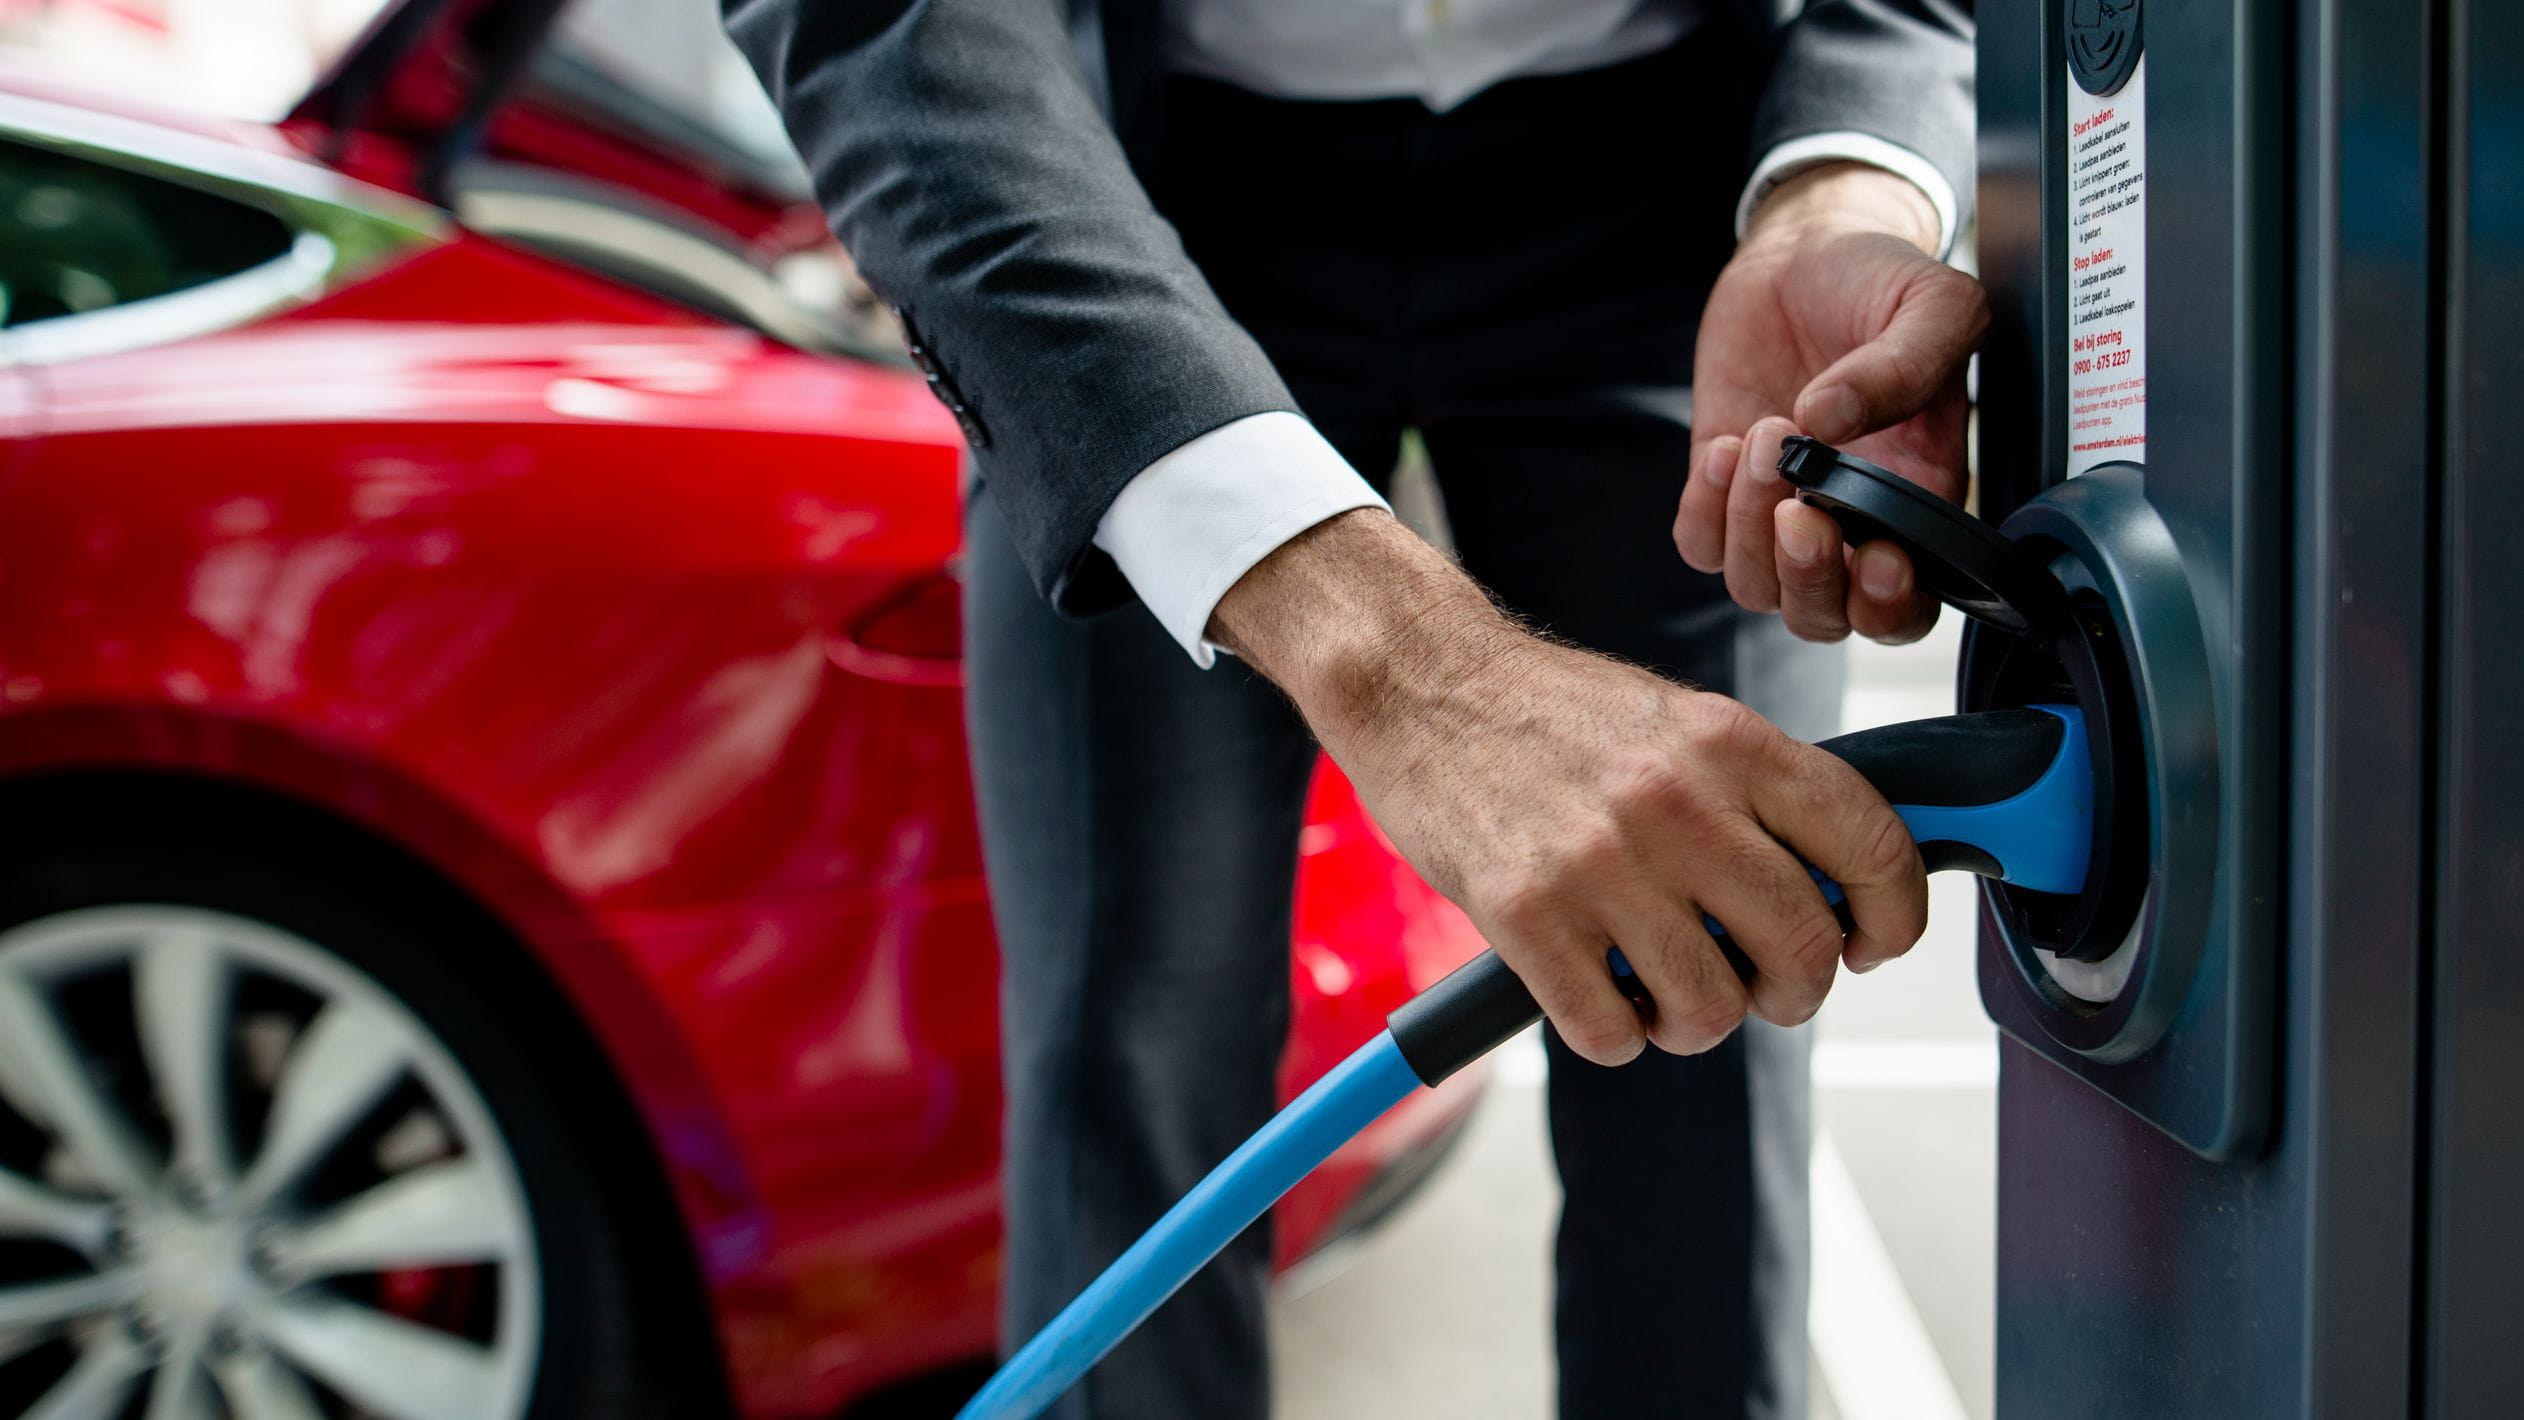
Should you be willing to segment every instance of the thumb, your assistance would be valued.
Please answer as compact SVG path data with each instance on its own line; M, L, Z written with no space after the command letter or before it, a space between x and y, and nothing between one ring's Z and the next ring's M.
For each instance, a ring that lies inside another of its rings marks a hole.
M1797 397L1794 420L1808 434L1827 443L1846 442L1920 414L1961 371L1989 321L1987 297L1977 281L1942 264L1920 274L1900 296L1882 330L1818 374Z

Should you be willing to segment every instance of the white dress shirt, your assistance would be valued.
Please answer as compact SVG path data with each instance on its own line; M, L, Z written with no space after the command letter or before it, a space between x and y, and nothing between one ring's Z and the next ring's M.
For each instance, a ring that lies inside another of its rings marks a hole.
M1502 79L1583 71L1644 56L1670 45L1693 27L1704 8L1694 0L1166 0L1162 14L1162 53L1168 68L1220 79L1254 92L1296 99L1420 98L1435 112L1444 112Z
M1170 68L1224 80L1254 92L1295 99L1416 98L1442 113L1504 78L1585 71L1649 54L1683 37L1697 22L1707 0L1166 0L1163 15L1164 60ZM1126 484L1101 520L1092 541L1112 556L1141 599L1198 664L1211 665L1216 650L1204 637L1216 604L1243 574L1286 541L1337 513L1386 504L1303 417L1279 411L1248 416L1201 435L1158 459ZM1739 237L1763 196L1794 173L1826 162L1855 160L1888 169L1919 186L1940 214L1942 252L1953 240L1957 198L1944 177L1919 154L1872 135L1838 131L1793 139L1764 154L1738 202Z

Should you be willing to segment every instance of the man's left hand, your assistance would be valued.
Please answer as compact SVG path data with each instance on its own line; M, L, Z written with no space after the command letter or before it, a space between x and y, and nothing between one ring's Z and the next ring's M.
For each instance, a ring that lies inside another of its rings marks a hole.
M1795 175L1765 199L1705 307L1695 351L1693 454L1673 534L1683 560L1698 570L1724 573L1732 597L1749 610L1782 612L1795 635L1834 642L1852 631L1888 644L1916 640L1934 624L1938 607L1920 592L1908 555L1887 541L1847 550L1831 517L1796 501L1775 467L1783 437L1800 432L1860 454L1956 502L1965 491L1965 363L1989 321L1986 295L1974 279L1936 259L1940 224L1927 195L1895 173L1855 163L1836 163Z

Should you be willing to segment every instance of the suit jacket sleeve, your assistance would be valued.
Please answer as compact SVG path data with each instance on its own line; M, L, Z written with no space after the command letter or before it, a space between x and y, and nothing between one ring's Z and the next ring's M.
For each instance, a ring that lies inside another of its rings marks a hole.
M897 307L943 395L963 416L978 475L989 483L1037 586L1062 609L1085 613L1128 598L1127 584L1091 542L1100 517L1129 478L1187 440L1246 415L1295 407L1259 346L1226 313L1140 185L1082 70L1061 0L723 0L727 28L776 101L834 230L876 292Z
M1882 138L1918 153L1944 175L1958 198L1958 226L1968 221L1974 178L1974 32L1971 0L1814 0L1786 28L1755 120L1753 152L1756 158L1783 142L1811 134L1852 130Z

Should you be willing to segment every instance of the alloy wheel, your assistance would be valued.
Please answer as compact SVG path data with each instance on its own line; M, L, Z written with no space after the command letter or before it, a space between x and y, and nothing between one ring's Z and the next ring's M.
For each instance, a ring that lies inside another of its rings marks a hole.
M533 1379L541 1302L534 1229L516 1164L487 1105L444 1042L387 991L336 953L267 924L191 906L132 905L63 912L0 933L0 1405L45 1420L112 1420L135 1411L150 1420L505 1419L523 1414Z

